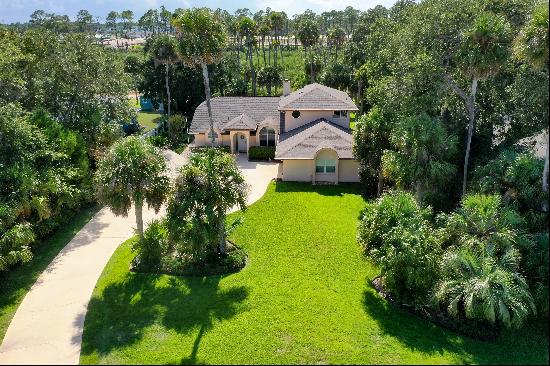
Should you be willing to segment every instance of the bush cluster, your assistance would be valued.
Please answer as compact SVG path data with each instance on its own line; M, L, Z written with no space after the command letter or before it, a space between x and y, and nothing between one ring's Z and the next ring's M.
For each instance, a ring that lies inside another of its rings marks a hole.
M275 158L275 147L273 146L251 146L249 149L249 159L260 160L271 160Z
M241 221L237 220L228 226L225 219L227 210L235 206L245 209L247 188L244 178L236 165L234 157L219 148L200 148L194 150L190 157L190 162L182 168L169 197L166 220L153 222L144 233L143 238L134 244L134 248L137 253L133 266L135 270L144 272L167 273L182 275L205 275L235 272L243 268L246 262L246 255L244 251L228 241L227 236Z
M31 260L32 256L32 245L35 240L45 237L58 227L70 215L67 213L77 209L91 197L91 174L87 152L87 147L81 135L65 128L43 111L32 113L25 112L16 104L0 105L0 134L2 142L0 146L0 272L8 270L13 265Z
M528 317L541 313L547 317L548 306L548 233L534 234L526 230L525 219L510 206L505 205L499 195L474 194L465 196L456 210L450 213L441 213L434 218L430 208L422 207L409 192L388 192L376 201L367 205L362 215L358 230L358 240L368 257L380 267L382 284L385 292L398 302L424 308L425 312L436 314L445 314L451 320L441 320L440 324L450 324L457 329L465 329L471 334L472 323L489 324L497 331L500 327L520 327ZM470 325L456 326L464 321Z

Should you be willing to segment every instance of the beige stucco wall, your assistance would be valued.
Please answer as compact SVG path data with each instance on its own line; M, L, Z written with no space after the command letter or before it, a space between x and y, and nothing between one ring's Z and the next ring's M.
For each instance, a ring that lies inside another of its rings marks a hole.
M313 165L313 160L283 160L282 167L283 165L283 172L282 179L285 181L295 181L310 182L312 181Z
M338 169L339 179L340 182L360 182L359 175L359 163L355 160L349 160L339 160L339 165Z
M222 140L221 141L221 145L226 146L230 146L231 144L231 136L229 135L221 135Z
M333 111L323 111L317 110L315 111L301 110L299 119L292 116L292 111L285 111L285 130L289 131L296 128L320 118L324 118L335 124L342 126L346 128L349 128L350 119L349 112L346 118L333 118Z
M206 135L203 133L199 134L195 134L194 142L193 142L195 146L205 146L206 144Z

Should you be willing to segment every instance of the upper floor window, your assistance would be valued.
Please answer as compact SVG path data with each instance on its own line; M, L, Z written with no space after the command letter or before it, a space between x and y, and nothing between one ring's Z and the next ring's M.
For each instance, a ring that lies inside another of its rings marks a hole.
M267 127L263 127L260 131L260 146L275 146L275 130L272 128Z
M301 114L300 111L296 110L295 109L292 113L292 117L295 118L299 118Z
M334 111L333 118L346 118L348 113L347 111Z

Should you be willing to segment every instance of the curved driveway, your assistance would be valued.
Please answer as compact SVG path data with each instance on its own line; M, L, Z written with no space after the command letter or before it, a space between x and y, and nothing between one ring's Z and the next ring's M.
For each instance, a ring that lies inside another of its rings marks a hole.
M101 272L119 244L131 237L134 233L133 229L135 222L133 212L127 217L115 217L108 208L103 208L86 224L54 259L29 291L15 313L0 348L0 364L78 364L85 316L89 300ZM250 187L248 203L256 201L263 195L270 181L278 175L279 164L248 162L244 156L240 156L237 160ZM177 168L185 163L185 158L170 151L165 151L171 175L174 176ZM144 221L147 222L163 214L162 209L157 216L152 210L144 210Z

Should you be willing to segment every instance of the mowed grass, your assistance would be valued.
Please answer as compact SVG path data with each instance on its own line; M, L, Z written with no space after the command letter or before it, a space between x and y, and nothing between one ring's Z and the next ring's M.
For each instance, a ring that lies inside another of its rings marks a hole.
M98 211L98 206L93 205L85 208L75 215L73 215L71 220L65 224L62 224L58 230L47 239L35 244L34 255L33 259L28 263L22 265L4 274L0 274L0 342L1 342L16 311L19 305L23 300L26 294L46 267L74 236L92 217Z
M139 124L145 128L142 132L146 132L154 128L156 128L159 121L162 116L162 114L155 112L149 112L141 111L137 113L137 120Z
M248 264L241 272L225 276L199 277L182 277L129 273L128 268L132 257L131 242L124 243L114 254L98 282L86 317L80 362L84 364L256 364L421 363L548 363L548 340L546 326L530 324L520 331L504 333L496 342L482 342L459 336L398 309L379 297L369 282L379 272L364 259L355 238L358 219L364 203L356 185L314 186L307 184L277 182L270 185L265 196L247 210L244 222L231 236L232 240L245 248L249 255Z

